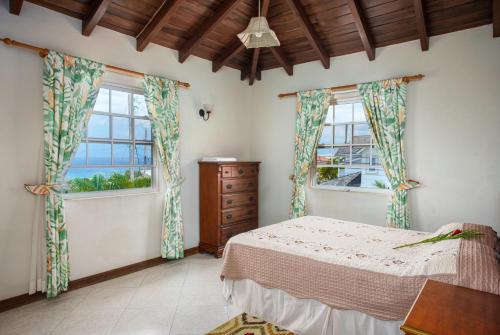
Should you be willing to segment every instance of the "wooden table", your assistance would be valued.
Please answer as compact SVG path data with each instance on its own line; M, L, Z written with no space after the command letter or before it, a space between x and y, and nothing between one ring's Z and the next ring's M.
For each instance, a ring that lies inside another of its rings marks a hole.
M407 335L492 335L500 334L500 295L497 295L439 282L431 280L427 280L400 329Z

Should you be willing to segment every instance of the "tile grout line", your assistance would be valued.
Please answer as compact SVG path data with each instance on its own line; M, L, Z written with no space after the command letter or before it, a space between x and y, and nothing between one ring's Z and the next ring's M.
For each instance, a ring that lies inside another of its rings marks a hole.
M172 334L172 330L179 307L181 297L180 295L176 302L176 304L173 315L171 321L169 330L168 335ZM191 265L190 264L186 262L186 265L187 269L185 270L185 274L183 279L182 284L180 287L181 295L185 284L189 271Z

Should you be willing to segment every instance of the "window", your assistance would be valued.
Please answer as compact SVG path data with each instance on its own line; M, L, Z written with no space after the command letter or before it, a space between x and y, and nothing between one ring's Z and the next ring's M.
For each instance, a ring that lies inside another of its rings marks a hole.
M78 149L72 160L71 165L65 178L65 191L71 193L101 191L138 188L150 188L154 185L155 167L154 147L151 126L151 122L148 116L144 97L141 92L117 87L104 86L100 90L86 132Z
M357 91L335 93L333 99L334 103L329 108L321 138L318 145L312 185L331 188L346 189L353 187L361 188L382 189L389 189L389 183L382 166L378 152L374 144L370 127L365 117L360 97Z

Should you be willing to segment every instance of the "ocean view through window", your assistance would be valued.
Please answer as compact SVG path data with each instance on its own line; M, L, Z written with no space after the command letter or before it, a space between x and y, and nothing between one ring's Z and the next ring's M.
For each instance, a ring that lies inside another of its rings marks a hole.
M375 146L371 130L365 116L360 96L357 91L335 92L328 111L323 130L317 149L312 181L314 186L336 189L362 188L369 189L389 189L389 183L381 163L378 151Z
M65 177L65 192L70 193L121 190L119 189L151 188L154 184L155 170L154 146L151 128L151 122L148 116L145 100L142 91L104 85L99 91L96 103L87 128L80 145L72 160L71 165Z

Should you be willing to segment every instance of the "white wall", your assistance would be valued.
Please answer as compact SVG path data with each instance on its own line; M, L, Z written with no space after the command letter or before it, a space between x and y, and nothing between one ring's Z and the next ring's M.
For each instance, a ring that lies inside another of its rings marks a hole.
M5 1L0 3L0 31L2 36L119 66L189 82L193 85L189 90L180 89L180 106L182 174L186 179L182 186L182 204L184 209L185 239L186 248L197 246L199 241L198 220L198 157L212 155L229 155L248 160L250 131L247 126L250 121L246 108L250 94L247 84L240 81L238 71L224 68L216 74L212 74L210 62L192 56L182 65L177 62L177 52L152 44L142 53L135 52L135 39L97 26L90 38L81 35L81 21L25 2L20 17L8 14ZM0 92L0 152L2 158L0 192L0 300L27 292L31 246L31 227L34 216L35 197L23 189L23 183L38 183L40 160L39 153L43 137L41 78L42 60L34 53L1 45L0 50L0 71L2 82ZM159 256L162 203L163 193L147 195L85 200L72 200L65 202L69 235L72 280ZM203 103L214 103L214 112L208 122L202 121L196 112Z
M238 72L225 68L213 75L209 61L191 57L183 66L177 62L177 52L152 44L142 53L135 52L135 39L97 26L90 38L80 35L80 21L25 2L21 17L9 15L4 0L0 5L0 35L135 70L191 82L191 90L181 90L180 99L182 171L186 179L182 187L182 201L184 209L186 248L195 247L198 242L198 176L196 160L204 155L233 155L243 159L261 160L261 223L267 225L287 218L291 187L288 176L292 170L295 98L277 99L277 93L373 80L408 74L424 73L426 77L423 81L410 84L407 140L410 177L421 181L424 187L410 192L415 229L430 230L450 221L464 221L490 224L500 231L500 174L496 171L500 163L500 133L497 129L500 124L500 39L492 39L491 26L431 38L430 51L421 52L417 41L379 49L375 61L369 62L364 53L334 58L330 70L324 70L318 61L296 66L294 77L288 77L279 69L264 72L262 81L251 87L240 81ZM42 142L41 85L41 60L35 53L0 46L1 87L0 92L0 151L2 159L0 168L0 300L27 292L32 226L36 198L23 189L23 183L36 183L41 173L39 152ZM159 256L162 193L112 198L67 201L67 218L73 279ZM334 217L380 225L384 224L387 195L337 192L308 189L308 196L312 214ZM202 122L196 114L200 104L215 103L215 111L209 122Z
M422 73L426 76L424 80L409 84L408 102L407 141L409 178L420 180L423 185L420 189L409 191L414 229L431 231L443 224L455 221L482 223L493 226L500 232L500 130L500 38L493 39L491 25L478 28L430 38L430 51L422 52L418 41L377 49L376 61L369 62L365 53L361 53L333 58L330 70L324 70L319 61L294 67L294 77L287 77L281 69L263 72L262 82L256 83L253 100L255 104L252 109L253 136L252 159L261 160L260 224L271 224L287 218L292 183L287 179L292 170L295 111L295 98L277 99L276 94L304 89L327 87ZM370 193L350 193L309 188L307 194L312 214L380 225L385 225L385 209L390 196Z

